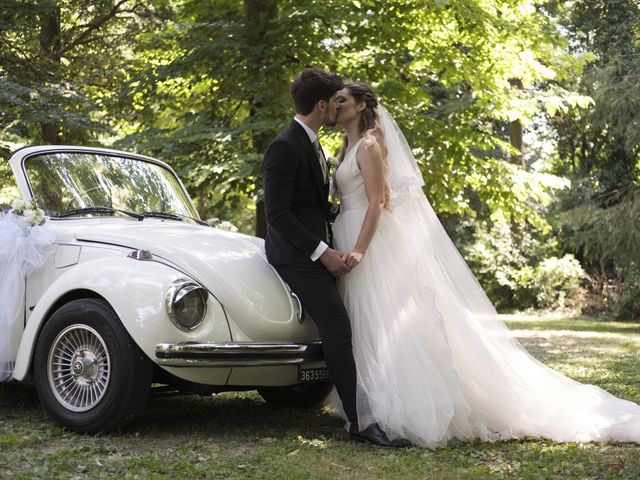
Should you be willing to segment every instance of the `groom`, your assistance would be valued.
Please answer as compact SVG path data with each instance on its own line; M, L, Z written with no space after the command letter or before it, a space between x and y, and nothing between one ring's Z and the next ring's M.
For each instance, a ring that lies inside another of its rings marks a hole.
M288 129L277 136L270 145L263 159L262 168L267 228L265 247L268 260L296 294L317 325L322 341L324 356L350 425L351 438L388 446L400 446L397 441L390 441L379 427L375 424L362 431L358 430L356 404L356 369L352 351L350 321L336 286L335 277L349 273L350 269L342 260L342 253L330 247L328 214L330 210L328 165L316 134L322 125L334 125L336 118L336 93L345 86L339 76L316 68L306 68L292 83L290 89L295 106L296 114Z

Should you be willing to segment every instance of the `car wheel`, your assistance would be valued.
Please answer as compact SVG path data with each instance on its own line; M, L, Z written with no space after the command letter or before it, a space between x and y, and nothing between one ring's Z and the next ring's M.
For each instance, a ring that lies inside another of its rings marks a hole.
M326 398L333 387L333 382L317 382L283 387L262 387L257 390L266 402L275 404L302 407L314 407L320 405Z
M37 341L34 357L34 378L38 397L48 413L57 424L75 431L85 433L97 433L116 429L133 420L142 410L149 394L152 377L152 365L124 328L116 314L104 300L90 298L71 301L58 309L45 324Z

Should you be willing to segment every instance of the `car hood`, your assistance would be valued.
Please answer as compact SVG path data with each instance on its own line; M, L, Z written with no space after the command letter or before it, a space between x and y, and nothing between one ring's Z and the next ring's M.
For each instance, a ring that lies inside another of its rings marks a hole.
M155 258L168 260L179 269L201 283L218 299L237 326L252 340L271 341L317 338L317 330L306 322L304 327L299 324L296 314L297 306L287 286L268 263L265 256L262 239L200 225L154 219L146 219L142 221L119 219L107 219L99 221L75 222L73 230L75 238L79 241L95 242L151 251Z

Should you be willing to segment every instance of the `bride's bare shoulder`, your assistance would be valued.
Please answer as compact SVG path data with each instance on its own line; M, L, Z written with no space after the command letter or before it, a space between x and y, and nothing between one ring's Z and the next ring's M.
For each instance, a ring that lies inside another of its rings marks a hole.
M372 135L366 135L362 140L362 142L356 156L356 162L360 168L364 165L372 165L381 164L382 157L380 147L377 139Z
M362 144L361 144L364 149L371 149L369 148L374 147L378 148L378 142L375 136L371 135L365 135L362 140Z
M362 140L361 147L358 152L359 156L366 157L376 157L380 156L380 146L378 140L375 136L371 135L365 135Z

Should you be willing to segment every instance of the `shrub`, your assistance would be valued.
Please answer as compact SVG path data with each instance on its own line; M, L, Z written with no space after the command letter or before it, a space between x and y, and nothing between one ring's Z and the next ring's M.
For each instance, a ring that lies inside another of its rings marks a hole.
M500 310L536 308L551 309L580 308L580 286L586 275L579 262L572 254L559 258L552 255L556 245L539 235L534 235L526 226L514 227L504 222L497 222L490 226L486 224L478 224L474 242L464 249L465 257L469 265L495 306Z
M576 258L571 253L560 258L552 257L544 259L533 269L532 282L530 288L535 292L536 302L536 307L547 309L562 309L576 306L579 300L581 282L586 278L585 272Z
M640 256L640 189L637 185L631 185L603 193L597 193L594 183L584 180L573 189L563 194L558 220L560 224L560 237L563 250L576 254L588 273L590 280L590 286L587 313L598 315L611 315L620 320L637 320L640 316L640 265L637 260Z

